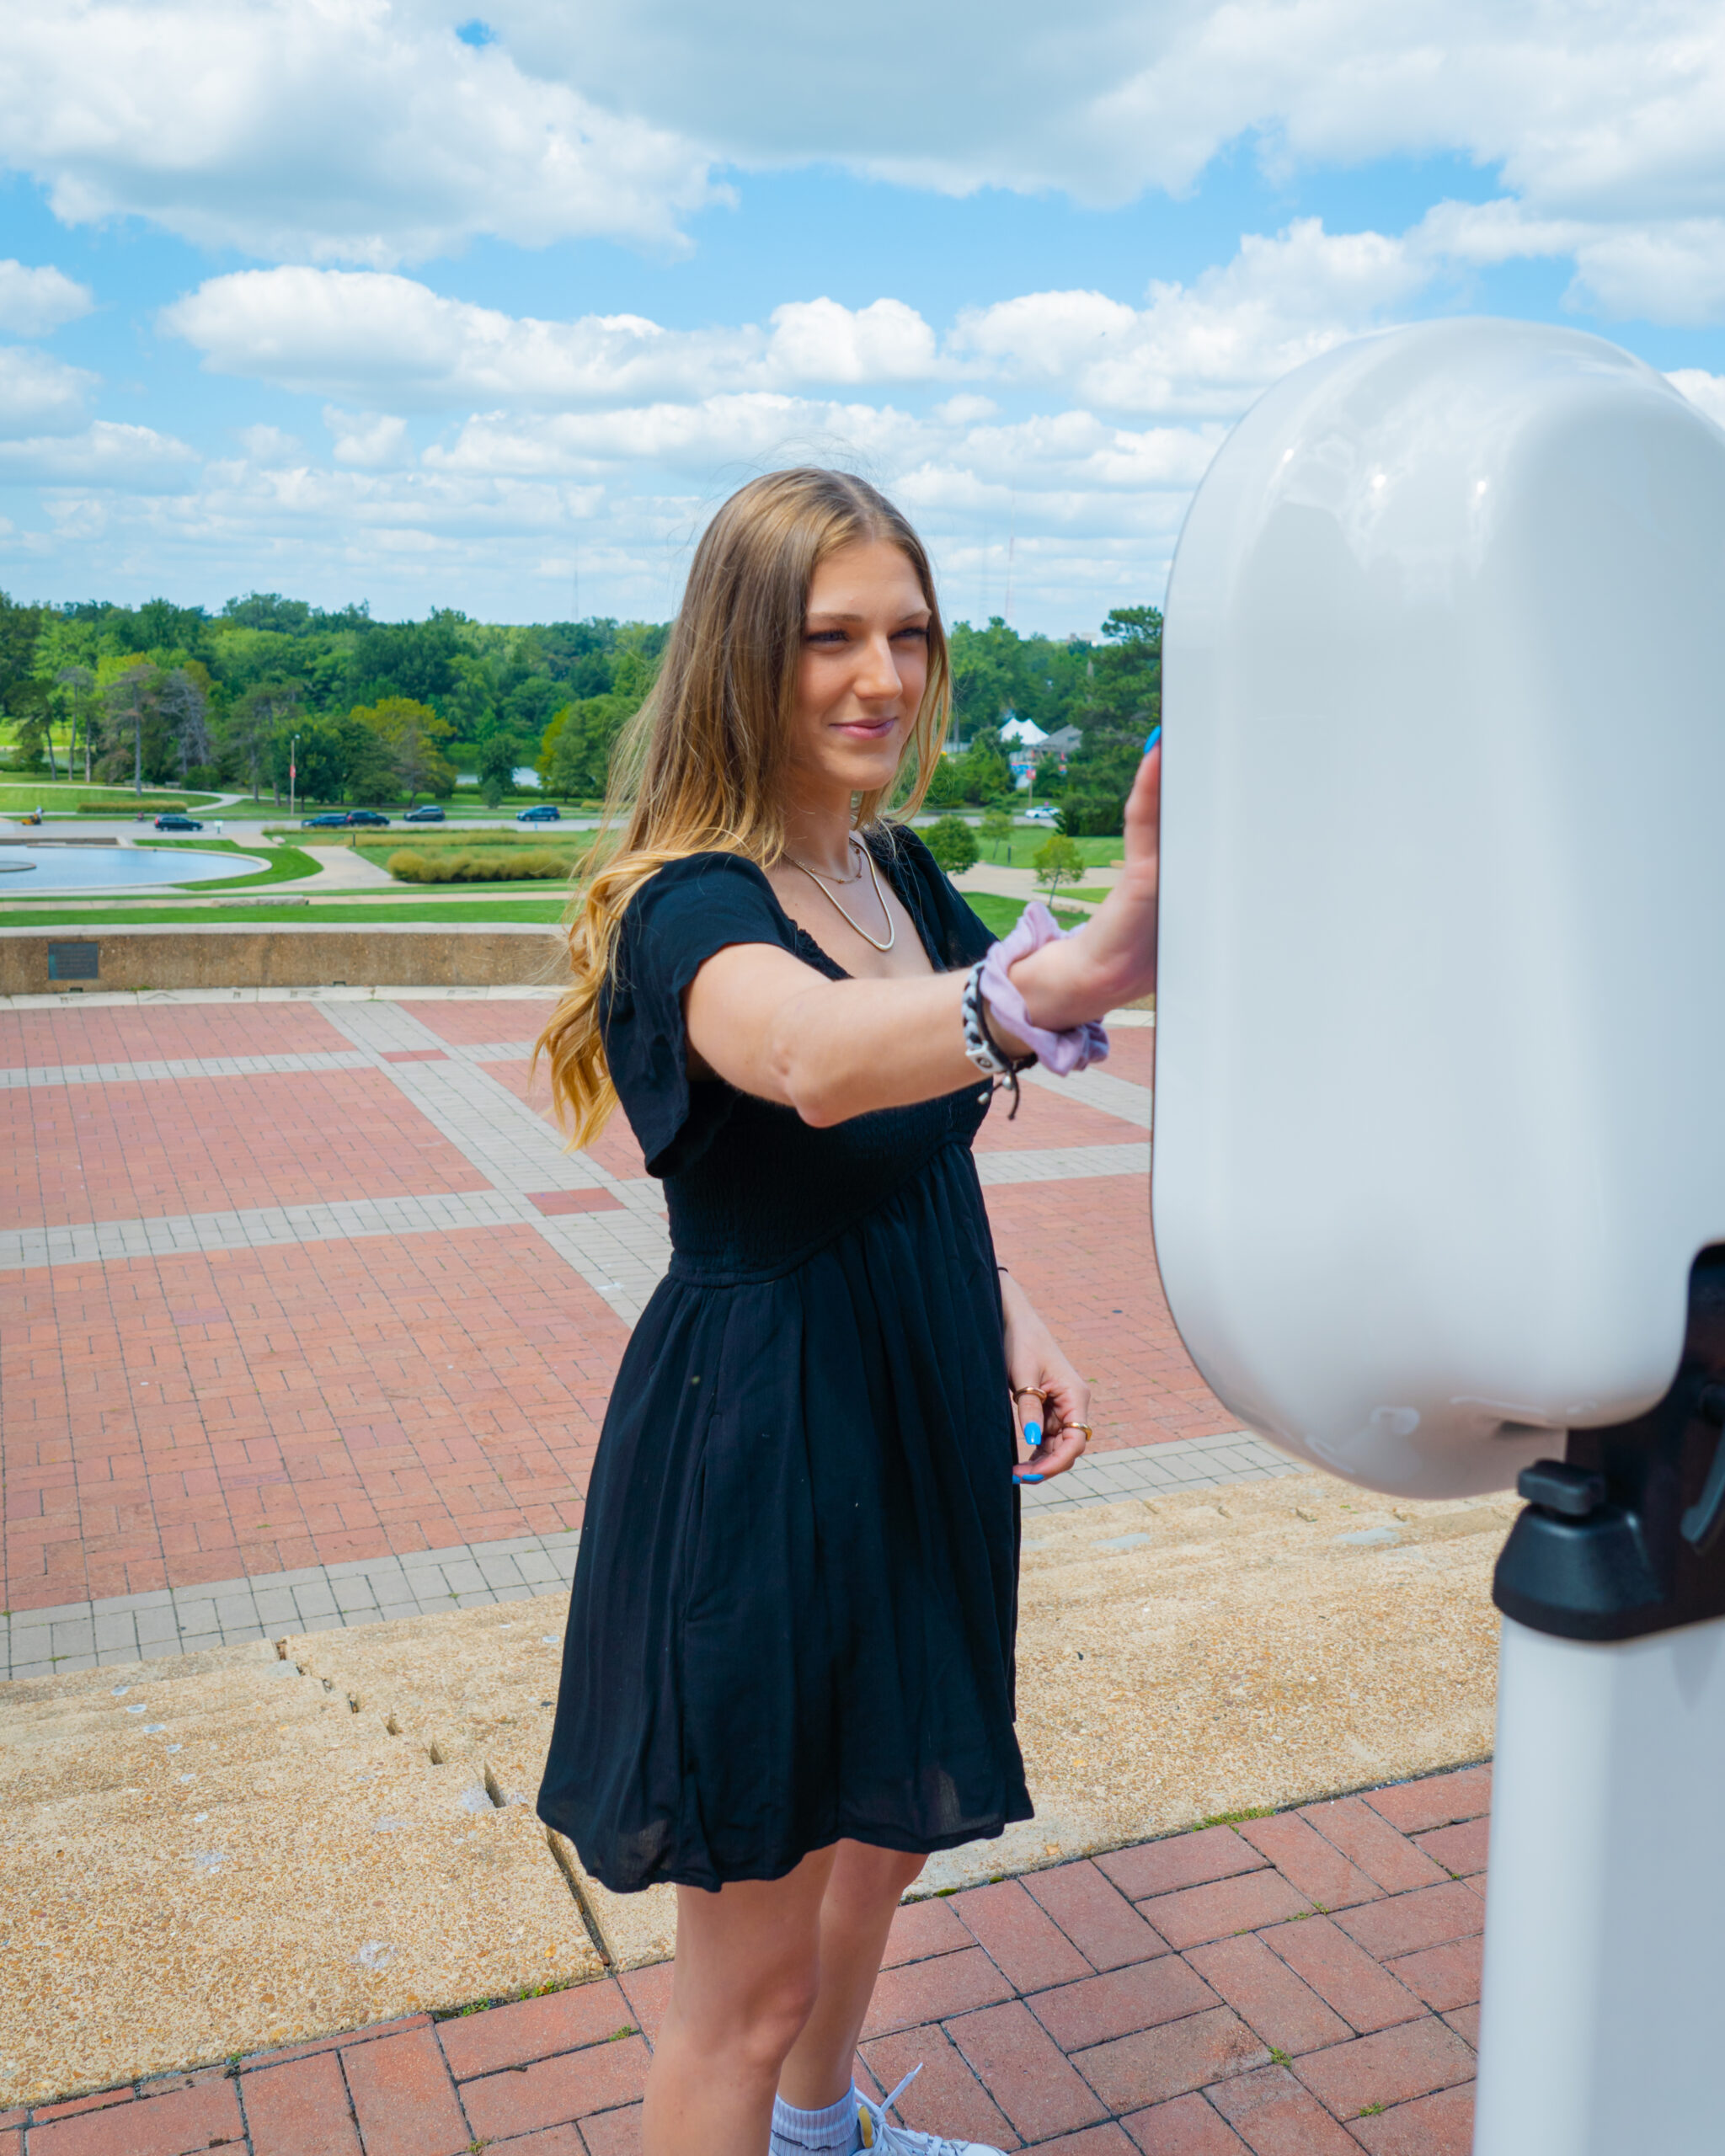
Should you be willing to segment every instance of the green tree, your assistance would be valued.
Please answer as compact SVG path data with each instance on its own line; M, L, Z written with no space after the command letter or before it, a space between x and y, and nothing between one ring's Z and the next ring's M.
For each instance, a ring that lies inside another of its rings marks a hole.
M302 805L315 802L333 803L343 798L348 766L348 752L342 730L349 722L309 721L296 728L285 724L270 736L269 747L273 782L278 803L288 786L289 736L296 733L296 776L298 801ZM368 749L376 751L375 736L364 736Z
M168 671L158 695L158 707L171 736L179 763L182 788L186 785L191 766L207 766L213 759L214 749L208 723L208 675L204 668L194 662Z
M1123 828L1124 807L1142 755L1144 739L1161 718L1162 616L1156 607L1114 608L1103 626L1107 648L1096 655L1083 708L1074 715L1086 733L1083 745L1068 765L1060 827L1068 834L1119 835Z
M954 760L963 800L980 803L1012 789L1012 776L996 730L991 728L978 732L964 754Z
M1012 817L1010 812L998 806L991 806L984 812L980 823L980 837L992 847L992 857L997 862L1000 858L1000 849L1003 841L1007 847L1007 860L1009 866L1012 859L1011 844L1014 828Z
M1056 818L1056 829L1067 837L1119 836L1123 834L1124 806L1136 766L1135 760L1128 767L1117 761L1094 770L1076 765L1069 771L1067 785Z
M94 703L95 674L87 666L71 662L60 666L53 675L56 696L70 714L70 730L67 748L67 776L72 776L81 721L84 735L85 777L89 778L92 747L89 721Z
M488 808L499 808L513 782L513 775L520 759L520 746L512 735L495 731L481 742L478 762L482 796Z
M949 876L959 874L973 866L979 857L975 835L969 823L959 816L942 816L925 835L927 842L937 865Z
M965 794L956 758L943 756L937 760L924 795L925 806L937 809L957 807L964 802Z
M252 785L254 802L259 798L262 775L269 770L278 803L286 776L287 755L276 755L278 742L285 753L290 746L286 739L302 714L298 685L280 680L260 682L248 689L229 711L221 728L220 754L231 770Z
M350 806L366 805L396 796L401 782L390 743L377 729L366 724L356 712L333 721L328 730L334 736L339 771L339 793Z
M440 745L452 736L453 727L429 707L409 697L387 697L374 706L356 707L350 715L351 723L366 729L383 745L390 773L406 792L409 807L419 792L446 796L453 792L457 776ZM350 787L354 783L351 766L349 773ZM367 777L373 785L377 780L368 772Z
M1140 738L1160 718L1163 617L1159 609L1146 606L1113 608L1102 626L1106 648L1097 654L1086 702L1091 723L1105 723L1138 728Z
M457 663L462 653L462 633L467 617L454 609L435 610L425 622L366 625L355 638L349 670L350 693L356 707L369 707L400 700L435 706L457 691L461 679Z
M1072 838L1061 834L1051 835L1032 857L1032 866L1037 882L1047 890L1051 904L1060 882L1076 883L1081 877L1084 863L1081 851Z
M146 732L150 731L153 752L156 734L166 733L161 725L160 698L167 677L163 669L140 657L106 684L104 706L115 740L108 760L117 776L123 769L124 748L129 737L132 748L134 790L141 795L143 787Z

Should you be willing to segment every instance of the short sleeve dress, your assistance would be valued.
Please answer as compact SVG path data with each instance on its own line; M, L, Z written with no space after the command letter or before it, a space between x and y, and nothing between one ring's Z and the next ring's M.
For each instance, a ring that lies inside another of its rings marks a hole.
M761 872L738 857L710 852L668 865L644 884L627 910L602 1019L609 1070L652 1173L664 1179L674 1256L626 1349L609 1406L587 1500L539 1816L572 1840L589 1872L613 1891L777 1878L839 1838L924 1854L992 1835L1033 1814L1013 1726L1018 1515L999 1281L971 1145L989 1101L980 1081L948 1097L815 1129L789 1109L687 1075L681 995L704 960L733 943L771 943L836 979L844 972L784 913ZM911 833L870 839L937 971L974 963L992 939Z

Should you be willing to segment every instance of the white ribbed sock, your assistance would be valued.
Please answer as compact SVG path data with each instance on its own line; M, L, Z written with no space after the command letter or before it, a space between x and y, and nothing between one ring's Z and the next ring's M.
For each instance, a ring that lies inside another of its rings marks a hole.
M776 2095L772 2120L770 2156L809 2156L809 2152L818 2152L820 2156L850 2156L862 2148L857 2100L853 2089L831 2106L808 2111L790 2106Z

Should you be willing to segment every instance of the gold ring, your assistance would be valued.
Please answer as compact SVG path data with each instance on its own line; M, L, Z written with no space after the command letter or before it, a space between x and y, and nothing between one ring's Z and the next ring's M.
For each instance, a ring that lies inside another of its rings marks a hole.
M1093 1433L1090 1425L1080 1423L1065 1425L1066 1430L1081 1432L1087 1447Z
M1016 1399L1026 1396L1033 1396L1041 1401L1045 1401L1046 1394L1044 1390L1033 1387L1016 1387L1012 1389L1012 1396Z

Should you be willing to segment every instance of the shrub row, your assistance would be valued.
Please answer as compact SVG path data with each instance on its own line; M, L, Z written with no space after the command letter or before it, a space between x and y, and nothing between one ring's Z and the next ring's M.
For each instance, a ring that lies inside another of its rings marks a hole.
M182 813L186 811L187 804L184 798L128 795L107 803L83 802L77 804L74 813L110 818L127 813L154 814L168 812Z
M392 853L387 862L388 873L399 880L425 883L501 882L567 879L579 865L577 860L547 851L479 853L430 854L409 849Z

